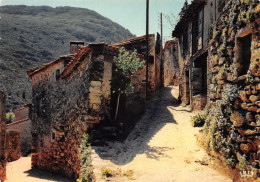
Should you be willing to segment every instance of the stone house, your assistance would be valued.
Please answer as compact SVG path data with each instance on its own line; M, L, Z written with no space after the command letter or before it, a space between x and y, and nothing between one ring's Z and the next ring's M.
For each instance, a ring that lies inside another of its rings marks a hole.
M216 143L222 147L218 151L226 161L233 161L231 164L242 171L240 176L247 181L258 181L260 174L260 141L259 137L260 131L260 79L260 5L259 1L228 1L224 9L213 30L212 39L210 40L208 58L208 83L209 87L208 94L208 99L211 109L218 108L221 117L217 116L219 124L216 134L216 138L219 138L221 142ZM243 169L242 161L247 161L246 169ZM250 175L246 177L243 170L249 171ZM228 147L229 155L224 152ZM220 119L224 116L225 119Z
M178 57L177 44L177 40L170 40L165 43L165 46L163 50L162 51L163 66L164 70L163 69L164 81L164 86L173 85L179 85L179 70Z
M209 107L207 115L209 116L206 125L204 129L210 141L206 144L207 150L212 149L218 157L225 163L232 168L236 168L240 170L240 174L234 177L234 181L258 181L260 174L260 161L259 163L260 151L259 131L260 125L260 107L259 100L260 82L259 78L260 74L260 48L259 44L260 36L260 3L256 0L248 1L238 0L220 1L221 9L216 8L217 12L213 13L217 17L213 21L202 25L202 45L197 48L195 54L191 54L193 50L193 24L185 25L184 21L185 17L185 10L180 21L172 33L179 38L179 57L181 74L184 75L183 71L186 71L186 76L180 85L182 97L182 101L187 103L191 102L194 109L202 109L207 100ZM201 6L205 16L211 5L210 1L204 1L197 4L198 0L193 2L185 8L192 13L192 7L196 7L193 12L199 12ZM185 33L189 37L185 39L180 30L185 26L190 27L190 33ZM205 96L203 90L205 88ZM198 45L201 45L199 40ZM206 85L206 88L202 85Z
M145 110L146 88L146 65L135 74L134 74L132 78L132 82L134 87L134 94L127 95L126 97L120 105L121 111L124 110L128 112L121 112L121 116L123 116L122 120L124 120L124 132L127 133L131 131L130 129L136 124L132 121L137 121L140 116ZM162 74L161 61L158 56L155 52L155 36L152 34L148 35L149 47L148 53L149 57L148 66L149 64L148 71L148 90L147 97L150 98L154 97L158 88L160 88L162 84L161 75ZM119 48L124 46L128 50L136 50L142 60L145 61L146 49L146 36L137 37L132 38L112 45ZM115 95L112 94L112 99L114 101L110 104L113 109L115 106ZM116 81L117 79L113 77L112 84L117 84Z
M6 179L6 162L7 164L6 155L6 119L5 121L6 114L6 108L5 104L6 98L4 92L0 91L0 180L2 180L2 181Z
M18 145L21 147L21 155L25 156L30 153L31 147L32 136L31 135L31 122L29 114L30 112L30 105L25 105L24 107L14 110L15 117L14 122L11 123L6 125L6 131L8 132L14 130L18 131L20 134L20 142L22 142Z
M178 58L180 70L180 88L181 102L187 104L191 104L193 109L202 109L206 105L207 101L207 62L209 37L212 32L211 28L216 22L224 7L227 0L193 0L190 5L185 5L182 10L180 14L180 19L175 28L172 34L174 37L178 38Z
M117 76L114 67L113 60L114 56L118 55L119 45L108 45L104 43L94 43L86 46L81 42L71 42L71 54L61 57L56 60L49 63L32 69L27 72L32 81L32 89L33 93L31 118L32 122L32 166L42 170L59 173L73 179L78 178L80 170L80 162L78 154L78 150L81 142L82 136L87 130L91 130L101 124L108 126L113 126L113 120L115 112L115 96L113 96L113 85L117 83ZM141 106L137 104L144 104L145 100L145 67L133 76L134 94L129 97L127 101L122 102L126 112L139 112L137 108ZM102 136L107 135L103 131ZM138 56L143 59L142 55Z
M80 166L78 151L82 135L90 128L101 121L109 117L109 106L111 90L110 81L112 77L112 63L113 57L118 49L100 42L100 44L92 44L87 47L83 47L74 54L67 55L45 65L29 70L28 73L32 81L33 98L32 125L32 167L36 167L39 169L59 173L71 178L75 179L79 176Z
M161 79L161 74L163 74L161 70L161 62L158 56L155 52L155 36L154 34L150 34L148 35L149 47L149 69L148 67L149 75L148 79L149 87L149 94L154 95L156 90L161 87L162 82ZM142 55L146 55L146 36L140 36L142 37L138 37L130 39L114 44L113 45L113 46L120 47L124 46L127 50L131 50L136 49L138 53Z

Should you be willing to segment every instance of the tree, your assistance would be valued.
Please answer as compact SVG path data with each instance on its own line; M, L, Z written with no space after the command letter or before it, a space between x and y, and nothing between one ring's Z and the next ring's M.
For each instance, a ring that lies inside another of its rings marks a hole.
M185 13L188 7L188 1L186 0L185 1L184 5L179 15L182 17Z
M137 51L135 50L132 52L127 51L124 47L121 47L119 50L119 55L114 57L114 61L116 66L116 70L115 71L119 73L119 75L120 79L118 79L118 83L114 89L113 92L118 94L117 101L116 111L115 118L116 119L118 114L118 110L120 99L121 94L132 93L133 93L134 90L131 79L131 76L135 73L140 69L142 68L145 62L140 60L137 56Z

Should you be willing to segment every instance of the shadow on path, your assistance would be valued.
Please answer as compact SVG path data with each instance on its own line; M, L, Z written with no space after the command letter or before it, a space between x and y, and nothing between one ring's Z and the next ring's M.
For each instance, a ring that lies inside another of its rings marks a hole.
M27 176L28 176L36 178L35 180L37 181L37 178L42 180L44 179L48 181L66 182L72 182L74 181L67 178L63 177L59 175L46 172L40 171L36 169L31 169L23 172L27 174Z
M137 123L133 130L132 130L124 142L110 142L108 146L92 147L95 151L102 159L109 160L115 164L120 165L124 165L132 161L134 157L138 154L146 154L148 158L151 158L157 160L161 157L169 157L164 152L174 149L167 147L151 147L148 145L149 141L153 138L155 134L159 132L167 123L178 124L174 118L173 114L169 110L180 105L176 98L179 96L172 96L172 89L179 89L176 87L166 87L161 89L156 97L148 103L147 108L145 113L142 117ZM190 112L192 111L186 110L182 110L185 111ZM177 92L179 91L175 90Z

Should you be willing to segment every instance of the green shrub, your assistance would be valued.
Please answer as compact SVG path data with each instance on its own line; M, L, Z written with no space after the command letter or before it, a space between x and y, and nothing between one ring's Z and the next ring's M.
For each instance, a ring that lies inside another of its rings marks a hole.
M102 168L101 171L103 180L105 178L114 176L114 172L111 170L107 168Z
M133 174L134 176L134 171L132 170L123 171L119 168L116 170L112 170L108 168L104 167L101 170L102 175L102 179L104 179L116 176L125 176L129 179L127 180L134 180Z
M124 172L123 171L123 175L127 177L129 181L130 180L134 180L133 173L134 175L134 171L132 170L128 170Z
M102 168L101 171L102 175L102 179L103 179L115 176L117 174L116 171L114 171L108 168Z
M202 127L204 125L205 121L205 116L202 114L198 114L192 117L192 126L195 127Z
M15 115L11 110L10 112L6 113L6 124L12 123L14 121Z
M80 164L81 169L80 170L80 176L78 180L77 178L77 182L92 182L93 180L93 168L91 164L92 161L91 156L91 147L89 142L89 138L88 134L83 134L82 142L81 142L79 150Z
M246 155L245 154L239 158L239 169L242 170L246 170L250 164L249 163L246 158Z

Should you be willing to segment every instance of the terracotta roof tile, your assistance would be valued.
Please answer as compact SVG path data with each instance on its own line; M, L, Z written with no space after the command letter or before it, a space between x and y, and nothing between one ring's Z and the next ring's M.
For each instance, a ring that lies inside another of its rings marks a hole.
M85 55L90 53L91 51L91 49L89 47L85 46L83 47L78 51L67 65L64 70L61 74L61 78L65 78L65 77L69 76L72 71L73 70L78 66L81 61L84 61L80 59L82 58L81 57Z
M139 41L146 40L146 35L138 37L137 37L126 40L118 43L113 44L113 46L119 46L123 45L128 44ZM154 34L149 34L149 38L154 36Z

